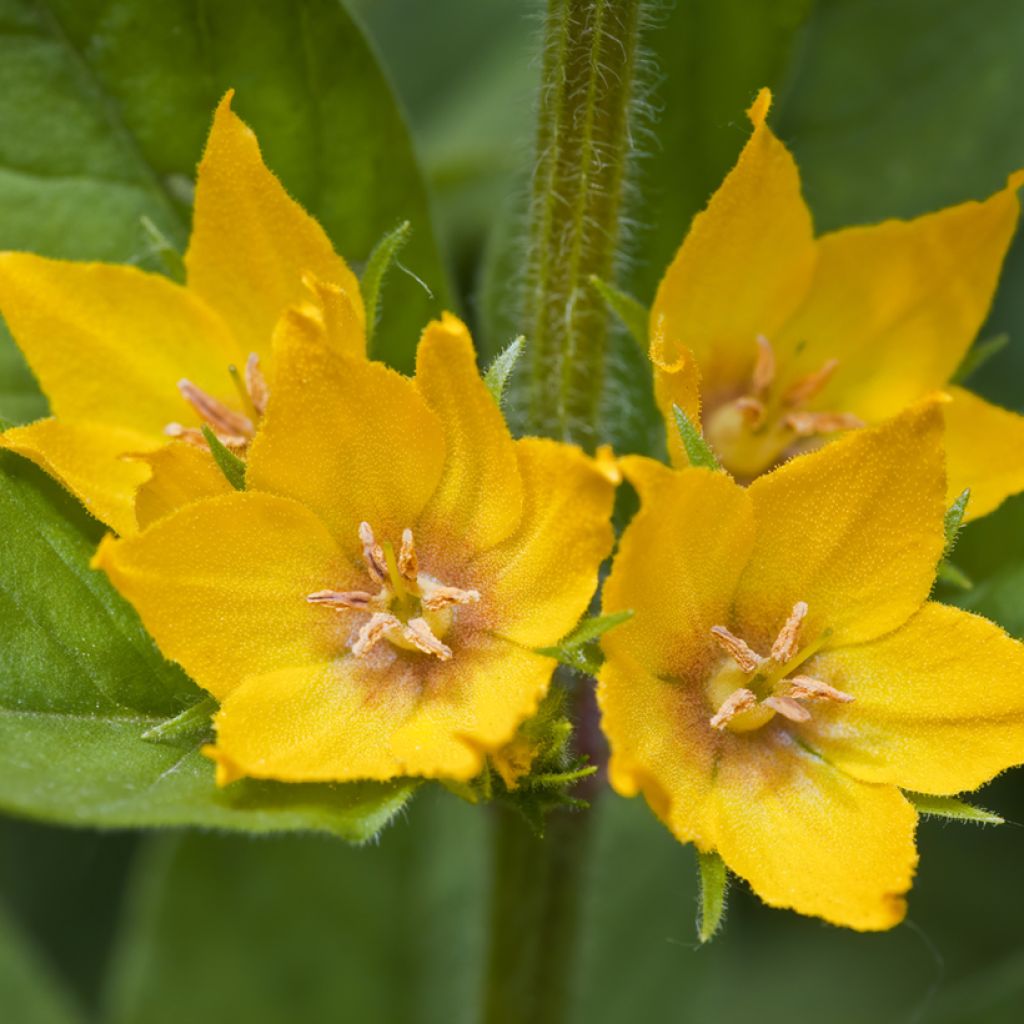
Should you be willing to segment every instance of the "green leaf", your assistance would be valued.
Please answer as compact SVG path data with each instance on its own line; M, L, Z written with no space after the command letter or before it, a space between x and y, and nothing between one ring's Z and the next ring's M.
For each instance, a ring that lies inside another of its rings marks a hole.
M143 215L140 219L142 230L148 244L143 256L143 262L157 261L161 270L170 278L180 284L185 284L186 270L182 254L148 216Z
M920 814L983 824L1005 824L1004 819L989 811L974 806L955 798L908 792L904 793Z
M150 742L163 743L175 746L193 746L198 742L212 741L214 734L211 720L219 705L216 699L207 695L177 715L151 727L141 734L141 738Z
M606 632L631 618L634 614L632 610L624 610L618 612L584 619L573 631L552 647L537 649L539 653L555 658L562 664L590 676L596 676L603 662L603 657L599 648L594 643Z
M676 405L672 405L677 428L691 466L711 469L717 471L721 470L721 466L715 454L701 433L683 410Z
M568 648L578 646L598 639L610 630L632 618L635 613L631 610L624 610L617 612L585 618L573 631L560 641L559 646Z
M484 381L499 407L502 403L506 386L516 366L524 348L525 339L522 335L515 339L495 357L485 374Z
M150 843L137 867L113 961L109 1024L179 1024L183 1022L244 1021L248 1024L343 1021L415 1024L476 1024L480 983L486 959L485 915L488 841L486 814L437 789L417 801L403 827L389 830L381 843L358 848L301 837L273 838L257 843L235 837L191 836Z
M608 284L595 275L591 275L589 281L602 297L610 309L616 314L640 348L646 354L649 344L649 310L634 297Z
M6 0L0 37L0 249L26 249L56 257L136 263L146 261L153 247L138 228L143 217L177 250L187 244L192 182L215 106L228 88L237 87L235 108L257 133L268 165L325 228L341 254L352 264L363 262L381 235L400 221L410 220L415 231L404 256L409 269L430 286L434 300L411 278L396 280L376 332L376 354L404 370L412 369L416 339L427 320L450 302L445 268L433 234L427 194L405 122L371 48L342 4L333 0L226 0L197 9L192 0L168 0L155 6L147 0ZM0 412L21 422L44 414L45 404L21 357L5 337L0 343Z
M724 918L728 885L728 871L722 858L716 853L704 853L697 850L697 856L700 884L699 906L697 925L698 936L701 943L708 943L720 928Z
M207 425L202 425L201 430L214 459L224 476L234 489L241 491L245 489L245 480L246 466L245 462L227 448Z
M958 567L948 560L944 560L938 564L936 576L937 580L962 590L970 590L974 585L972 580Z
M215 785L212 763L200 753L201 739L183 749L142 738L203 696L181 671L162 659L133 611L89 563L98 531L69 496L25 459L0 453L0 561L5 570L0 585L0 810L42 820L108 827L191 825L264 832L299 829L331 832L359 842L372 836L406 803L411 784L297 785L244 781L222 789Z
M954 501L946 512L944 518L944 525L945 545L942 557L947 559L954 549L963 521L964 516L970 496L970 488L965 488Z
M367 349L372 355L375 330L380 314L380 295L384 278L398 254L408 241L412 231L411 221L406 220L396 228L384 235L374 248L360 278L360 287L366 315L366 331Z
M968 351L952 379L953 384L963 384L978 370L986 364L996 355L1006 348L1010 339L1008 333L1002 333L977 343Z

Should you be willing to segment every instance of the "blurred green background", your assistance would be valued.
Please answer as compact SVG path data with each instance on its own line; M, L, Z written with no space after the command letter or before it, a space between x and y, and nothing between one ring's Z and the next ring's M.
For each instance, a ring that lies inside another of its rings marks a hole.
M511 336L519 202L529 170L533 91L538 72L539 6L522 0L350 0L406 116L422 175L374 62L330 0L207 0L206 4L0 0L0 245L71 256L148 261L136 223L143 212L179 243L187 223L187 185L215 99L228 83L239 89L238 110L256 126L271 166L328 227L341 251L358 265L382 231L409 216L418 234L402 260L434 293L399 272L388 284L381 355L406 366L419 323L438 305L452 303L469 318L487 354ZM11 1024L214 1022L467 1022L475 1020L486 941L487 813L429 792L367 848L313 837L254 839L206 833L112 834L0 819L0 1019ZM629 214L632 226L621 283L647 301L688 224L733 161L747 134L743 110L761 84L778 90L774 124L800 161L809 200L821 229L923 212L994 191L1024 160L1024 9L1019 0L681 0L652 4ZM885 935L861 936L760 906L739 884L732 891L725 932L706 949L694 945L694 863L640 803L602 796L585 881L584 945L573 977L574 1022L663 1021L990 1024L1024 1021L1024 777L1017 771L994 782L976 800L1011 822L997 829L924 821L920 833L922 861L906 924ZM954 560L976 581L967 594L944 594L1024 635L1024 499L966 530ZM1006 331L1012 343L970 383L1006 406L1024 408L1024 246L1017 240L984 337ZM44 407L12 348L0 348L0 414L29 419ZM641 381L626 381L609 430L628 439L652 430ZM621 375L637 367L621 338Z

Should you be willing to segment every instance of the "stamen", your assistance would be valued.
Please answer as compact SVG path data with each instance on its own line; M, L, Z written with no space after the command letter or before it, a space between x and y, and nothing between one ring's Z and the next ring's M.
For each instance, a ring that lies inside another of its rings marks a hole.
M369 573L375 582L383 584L387 579L387 567L383 550L376 542L372 529L366 521L359 524L358 535L363 547L363 558Z
M776 364L773 349L768 339L763 335L756 336L757 352L756 360L752 376L752 383L754 394L758 396L762 395L768 390L774 379L776 371Z
M239 436L245 439L251 438L254 432L253 423L246 417L236 412L183 377L177 384L180 393L198 414L218 435Z
M757 704L757 697L751 690L744 688L739 688L729 695L709 721L711 727L720 730L724 729L731 720L741 713L753 709Z
M734 405L741 413L748 425L753 428L760 426L764 419L766 410L763 402L756 398L748 396L744 396L735 400Z
M401 545L398 557L398 570L405 579L411 582L415 582L418 574L418 561L411 529L407 528L403 531Z
M233 364L229 364L228 371L240 400L243 408L254 424L259 418L259 414L254 404L246 383L242 379L237 367Z
M807 401L819 393L834 373L839 364L839 360L831 357L817 370L796 381L787 392L783 400L786 405L795 406Z
M722 626L713 626L710 630L712 636L744 672L752 673L760 666L764 659L754 651L745 641L738 637Z
M410 620L404 627L402 631L404 637L425 653L431 654L443 661L449 660L452 656L452 652L450 648L439 640L433 633L425 619L417 617Z
M250 353L246 362L245 377L246 389L258 418L265 414L267 402L269 397L269 390L261 368L258 354Z
M784 717L796 723L803 723L811 719L810 712L794 699L788 696L773 696L765 699L762 703Z
M181 423L173 422L166 425L163 432L166 436L203 448L207 447L206 441L201 431L197 429L184 427Z
M401 630L403 625L398 618L388 613L377 612L364 624L351 648L353 654L357 657L363 657L393 630Z
M308 595L306 601L312 604L319 604L341 609L368 610L373 600L373 595L363 591L356 591L340 592L329 590L324 590Z
M784 664L794 657L799 647L799 635L802 624L808 612L808 605L804 601L799 601L794 605L790 615L780 631L771 649L770 655L773 660L780 664Z
M798 699L825 700L846 703L854 701L853 696L835 688L828 684L811 676L797 675L789 679L790 687L786 694L787 697Z
M424 608L433 611L453 605L462 605L479 602L480 598L479 592L475 590L468 590L440 585L424 587L422 602Z
M861 428L865 425L862 419L851 413L841 412L824 412L798 411L787 414L785 422L798 436L807 437L841 431Z

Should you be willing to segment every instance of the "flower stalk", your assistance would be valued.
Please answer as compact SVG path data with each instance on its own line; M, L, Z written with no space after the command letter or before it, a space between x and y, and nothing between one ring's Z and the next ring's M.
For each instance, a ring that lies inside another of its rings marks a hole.
M531 363L529 430L577 443L592 451L598 441L598 421L604 386L608 329L606 306L588 278L612 279L619 237L623 187L632 147L629 124L637 55L640 0L549 0L545 25L545 44L536 141L537 160L531 193L522 328L530 343Z

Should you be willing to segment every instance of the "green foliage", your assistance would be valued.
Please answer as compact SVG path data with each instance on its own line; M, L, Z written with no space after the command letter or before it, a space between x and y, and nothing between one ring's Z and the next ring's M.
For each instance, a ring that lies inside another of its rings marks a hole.
M603 660L597 641L605 633L631 618L634 613L630 609L618 612L586 618L555 646L539 649L539 653L558 659L560 663L592 677L597 675Z
M327 831L359 842L372 836L402 807L410 792L410 785L292 785L244 781L221 790L214 786L212 763L200 754L201 736L184 748L146 741L143 736L196 700L199 692L183 673L162 659L131 609L118 597L101 573L88 568L97 530L59 487L20 457L0 454L0 564L4 565L0 601L0 809L40 819L106 827L193 825L260 832L296 829Z
M715 852L705 853L698 850L696 854L700 879L697 930L700 943L707 943L716 935L724 919L729 881L728 871L722 858Z
M690 463L693 467L706 468L720 472L722 468L712 448L704 438L701 432L680 407L673 405L673 412L677 429Z
M920 814L979 824L1004 824L1004 819L993 813L952 797L941 797L927 794L905 793Z
M192 747L201 742L212 742L214 735L212 717L220 706L214 697L207 694L180 713L153 726L141 734L142 739L152 742L180 746Z
M201 429L215 462L227 480L235 490L241 491L245 489L245 480L246 466L244 461L225 446L208 426L203 425Z
M942 557L948 558L955 547L962 525L970 495L970 488L965 488L958 496L946 511L944 519L944 528L945 544Z
M366 317L366 333L367 349L372 355L377 322L381 314L381 290L384 278L412 233L411 221L406 220L393 230L384 235L374 248L360 278L360 285Z
M601 296L611 311L615 313L640 348L641 352L646 353L649 345L649 310L631 295L608 284L595 275L591 275L589 282Z
M507 384L515 369L524 348L525 340L524 336L519 336L497 355L488 368L484 376L484 381L497 404L501 406Z
M1010 341L1008 334L1003 333L976 343L966 354L952 379L953 384L963 384L994 357L1004 350Z

